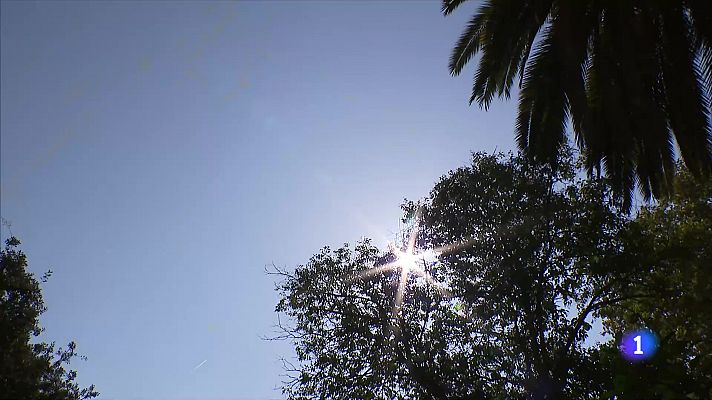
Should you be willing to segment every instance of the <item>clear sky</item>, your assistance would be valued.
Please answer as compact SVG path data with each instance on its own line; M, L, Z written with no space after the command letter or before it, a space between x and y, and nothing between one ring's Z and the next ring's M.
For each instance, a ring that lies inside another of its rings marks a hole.
M448 53L476 4L469 4L447 19L441 15L439 1L333 1L245 2L35 2L3 1L1 6L0 211L22 242L34 273L52 269L55 275L43 287L48 310L42 319L45 340L76 341L88 361L76 363L81 384L95 383L105 399L280 399L281 357L291 357L290 345L262 340L276 321L273 282L263 269L270 264L292 268L326 245L335 246L370 235L379 243L397 230L402 198L424 197L441 174L468 162L470 152L512 149L515 101L494 103L489 113L467 105L473 66L456 79L447 72Z

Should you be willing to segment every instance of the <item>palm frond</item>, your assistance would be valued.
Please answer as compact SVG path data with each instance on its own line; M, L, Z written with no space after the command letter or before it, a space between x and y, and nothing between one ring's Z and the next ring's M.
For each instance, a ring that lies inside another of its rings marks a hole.
M622 16L631 23L628 30L629 34L619 39L615 47L617 58L621 64L619 68L626 107L630 114L630 123L634 145L633 152L630 156L636 168L638 185L646 200L652 197L658 198L670 189L674 172L674 143L665 114L665 103L664 88L661 83L663 74L659 56L659 44L657 20L657 10L644 9L637 12Z
M561 147L566 141L565 129L569 108L561 82L557 77L558 71L556 48L551 30L548 27L541 41L536 48L530 64L525 73L524 80L522 84L516 128L516 139L520 149L529 157L538 163L554 163Z
M711 0L651 1L636 2L588 0L573 1L553 0L487 0L478 10L466 27L450 57L449 70L456 76L475 55L481 55L473 80L470 103L476 102L486 110L495 96L509 98L512 84L519 78L520 90L515 136L518 147L536 162L555 163L562 144L567 140L565 128L571 120L576 143L584 155L588 174L603 170L625 206L630 206L634 189L637 185L646 198L663 196L670 190L675 167L675 143L688 169L697 177L712 173L712 4ZM447 16L465 0L444 0L443 13Z
M508 98L510 94L510 89L515 79L519 74L522 67L526 65L526 60L539 31L546 21L552 2L548 0L540 0L523 2L515 0L500 0L492 3L492 7L482 8L483 28L480 34L480 47L482 54L475 76L470 103L477 101L482 108L487 109L495 95Z
M446 16L450 14L462 4L469 0L443 0L442 2L442 6L441 10L444 16L445 15Z
M669 6L664 11L664 23L661 27L662 67L665 92L667 101L666 106L667 116L682 157L687 167L694 176L698 177L709 174L712 168L712 146L709 122L710 114L709 100L705 95L703 71L695 60L696 57L689 18L681 6Z
M571 2L559 2L553 13L552 31L558 51L560 71L559 78L566 94L567 102L569 104L575 140L579 147L583 149L583 142L586 135L588 108L585 84L585 74L589 53L590 38L596 30L597 24L600 18L601 9L599 3L595 3L588 7L582 7Z
M693 29L697 58L698 67L701 73L705 95L709 98L712 94L712 2L705 0L687 0L686 2Z
M483 22L485 19L485 14L481 13L477 13L468 23L465 30L461 35L452 52L449 63L449 68L451 75L458 76L464 67L475 54L479 51L481 38L481 33L483 29ZM486 4L483 8L487 8Z
M702 91L705 101L709 105L712 101L712 2L701 0L687 0L686 3L689 16L693 29L693 33L695 41L696 53L695 65L699 71L702 81ZM712 121L708 121L708 125L712 125Z
M589 173L602 164L605 175L609 178L614 191L623 197L624 204L630 204L634 181L629 177L634 168L631 158L634 150L634 130L631 124L631 116L623 88L624 78L620 75L619 60L620 50L616 49L621 39L619 25L615 19L615 12L614 15L606 15L600 21L592 38L589 64L587 72L586 87L588 100L587 129L583 133L583 142L586 149L586 160Z

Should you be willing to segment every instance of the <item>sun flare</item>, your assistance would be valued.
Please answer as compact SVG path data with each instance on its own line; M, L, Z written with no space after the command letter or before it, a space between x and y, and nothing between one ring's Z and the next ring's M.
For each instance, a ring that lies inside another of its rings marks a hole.
M440 294L446 297L450 296L449 291L434 279L428 271L428 265L433 265L438 255L447 253L451 251L450 246L436 249L422 250L416 250L416 241L419 229L419 225L416 218L416 222L407 240L405 249L400 249L392 242L387 245L388 253L393 255L392 261L366 269L355 275L352 280L358 279L362 280L369 279L374 276L388 272L395 271L399 272L398 286L396 291L392 313L393 318L397 317L400 313L405 296L408 280L411 276L422 277L425 284L430 285L437 289Z

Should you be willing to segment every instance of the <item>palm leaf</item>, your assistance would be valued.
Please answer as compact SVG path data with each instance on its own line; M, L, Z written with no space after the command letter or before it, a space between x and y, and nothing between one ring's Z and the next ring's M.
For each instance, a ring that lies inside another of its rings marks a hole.
M669 122L678 145L681 156L690 172L697 177L709 174L712 164L712 143L710 143L710 107L709 100L703 93L704 81L703 72L696 60L694 45L689 18L681 6L670 6L664 10L664 23L662 27L662 67L664 84L667 101L666 108Z
M564 91L560 81L557 76L558 71L556 49L551 28L547 28L543 38L535 50L530 66L526 70L520 93L519 109L516 126L516 138L519 148L528 156L537 162L554 163L561 147L566 142L565 127L568 116L568 105Z
M452 74L457 76L475 55L481 55L474 77L470 100L486 110L495 96L508 98L515 79L520 78L520 93L515 135L518 147L536 162L555 163L561 146L566 140L565 126L571 121L576 142L585 157L585 165L589 174L602 168L626 207L630 207L633 191L637 184L646 198L663 196L669 192L674 171L676 142L686 166L698 177L712 173L712 148L710 103L712 96L712 0L655 1L636 2L589 0L574 1L554 0L489 0L484 3L469 22L452 52L449 67ZM447 16L465 0L444 0L443 13Z
M443 0L442 3L442 10L441 8L442 14L446 16L450 14L462 4L469 0Z
M450 58L449 67L450 73L454 76L458 75L469 61L479 50L480 46L481 34L485 17L483 13L477 13L469 22L465 30L460 37L453 50ZM487 7L486 4L483 9Z
M508 98L510 94L510 89L521 68L526 65L526 59L541 27L545 22L551 6L551 1L544 0L523 2L515 0L500 0L493 2L496 6L488 8L481 34L481 46L482 56L475 76L470 103L477 101L480 106L486 110L495 95Z

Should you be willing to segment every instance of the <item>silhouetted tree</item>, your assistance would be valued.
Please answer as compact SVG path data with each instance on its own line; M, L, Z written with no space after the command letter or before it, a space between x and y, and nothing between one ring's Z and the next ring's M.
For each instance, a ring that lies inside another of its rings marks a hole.
M564 1L560 0L486 0L471 19L452 52L449 68L453 75L458 75L472 58L480 54L470 100L487 109L495 96L508 98L513 84L518 80L520 88L516 135L518 145L531 159L543 162L554 162L566 141L566 126L571 121L576 142L586 157L586 167L591 174L602 166L616 193L622 194L628 206L636 180L646 198L669 192L675 167L675 142L689 171L697 178L708 176L712 170L712 135L710 129L710 96L712 88L712 2L705 0L662 1L634 0L603 1L597 0ZM448 16L466 0L443 0L443 13Z
M381 252L366 239L351 249L347 244L336 250L325 248L292 272L278 269L280 300L275 310L285 316L280 337L295 342L297 362L287 364L290 377L283 389L290 399L574 399L709 398L712 379L710 372L712 296L712 209L710 185L701 188L684 170L676 180L678 194L630 219L603 179L577 179L570 152L562 152L554 167L530 164L525 158L475 154L470 167L457 169L440 180L425 201L404 203L405 221L420 220L416 243L419 250L441 249L439 258L422 258L419 270L427 272L432 279L413 274L406 280L404 305L394 309L402 269L381 269L400 257L397 249ZM661 334L663 347L653 360L635 365L621 359L616 341L624 330L646 326ZM602 318L612 337L599 344L585 344L595 317ZM382 272L363 276L369 268Z
M632 327L648 327L660 336L660 351L651 361L633 366L620 358L614 348L608 352L607 362L611 364L606 369L611 371L612 392L624 398L669 399L712 399L712 180L698 182L682 167L675 178L675 196L663 199L657 206L644 208L625 231L627 252L635 255L629 265L629 274L626 279L627 285L616 288L616 296L625 300L613 306L604 308L603 313L608 331L614 335Z
M395 271L361 279L352 279L355 274L377 263L384 256L366 240L351 250L347 245L335 251L326 248L292 273L279 271L285 278L279 289L283 297L276 310L285 314L293 325L284 324L284 337L295 341L298 361L284 391L292 398L390 398L454 399L595 398L604 391L596 349L583 346L593 314L611 300L607 289L617 284L609 272L621 261L617 234L624 225L601 181L577 181L569 155L561 160L557 169L531 166L521 157L506 158L476 154L470 167L456 170L436 184L428 200L421 204L405 203L405 215L415 215L418 208L423 227L417 241L420 249L452 245L436 261L425 265L434 281L447 287L443 290L421 278L412 277L407 281L404 304L397 314L392 311L399 273Z
M64 369L77 354L75 342L70 342L66 348L56 348L54 343L32 343L31 339L38 336L42 330L39 325L39 316L46 310L39 283L27 269L27 260L25 254L16 247L21 243L16 238L12 237L6 241L4 249L0 251L0 399L73 400L93 398L99 396L93 384L89 388L80 389L76 382L76 371ZM41 280L45 281L51 272L47 272Z

